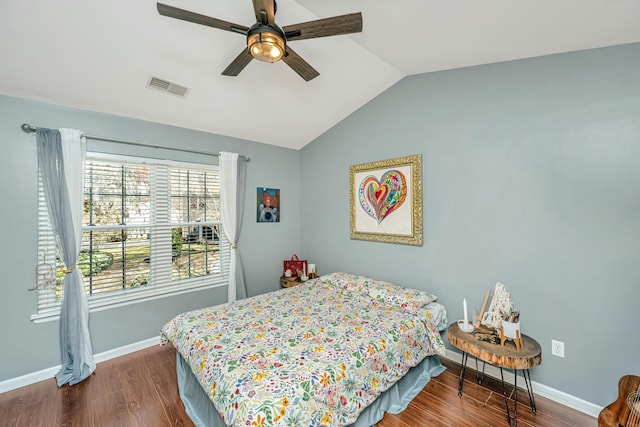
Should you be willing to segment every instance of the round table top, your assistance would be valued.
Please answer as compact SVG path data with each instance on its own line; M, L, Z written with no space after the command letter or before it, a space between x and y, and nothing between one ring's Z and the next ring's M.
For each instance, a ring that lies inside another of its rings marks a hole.
M493 331L485 329L476 329L471 333L462 332L456 323L451 323L448 328L448 338L450 343L457 348L488 363L500 367L510 369L529 369L540 365L541 361L541 348L538 342L526 335L522 335L522 345L520 351L517 350L513 341L509 340L502 347L499 343L500 340L498 336L498 345L479 339L480 334L491 334Z

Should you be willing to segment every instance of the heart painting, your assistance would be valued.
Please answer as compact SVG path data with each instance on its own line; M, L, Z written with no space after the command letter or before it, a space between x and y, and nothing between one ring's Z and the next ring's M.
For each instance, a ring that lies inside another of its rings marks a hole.
M404 174L398 170L392 169L384 172L379 181L375 176L371 175L366 176L361 182L358 191L358 199L363 210L380 224L386 218L400 207L406 199L407 193L407 183Z
M350 196L350 239L423 246L422 217L422 155L417 154L397 158L353 165L350 166L350 178L349 182Z

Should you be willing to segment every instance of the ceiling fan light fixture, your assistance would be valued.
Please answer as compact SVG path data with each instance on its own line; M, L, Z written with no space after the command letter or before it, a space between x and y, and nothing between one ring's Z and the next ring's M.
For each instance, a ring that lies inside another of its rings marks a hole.
M278 34L277 30L271 27L264 28L260 28L256 31L250 32L247 37L247 46L252 56L256 59L267 62L275 62L279 60L284 56L285 50L285 42L284 35Z
M275 24L276 0L252 0L256 21L252 26L248 27L161 3L157 3L158 12L165 16L244 35L246 39L246 46L221 74L227 76L236 76L254 59L271 63L281 60L307 82L315 78L320 74L315 69L286 44L290 41L309 39L362 32L362 14L358 12L310 21L286 26L282 28Z

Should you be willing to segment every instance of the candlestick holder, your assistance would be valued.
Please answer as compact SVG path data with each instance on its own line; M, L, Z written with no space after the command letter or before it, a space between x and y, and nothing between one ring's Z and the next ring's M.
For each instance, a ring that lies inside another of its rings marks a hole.
M459 329L464 332L469 333L473 332L475 328L473 324L469 322L465 322L462 318L460 321L459 319L457 323Z

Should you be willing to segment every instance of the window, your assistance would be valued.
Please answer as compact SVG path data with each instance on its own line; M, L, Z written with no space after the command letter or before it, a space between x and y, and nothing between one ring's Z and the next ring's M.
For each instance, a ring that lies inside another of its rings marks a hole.
M228 242L223 238L220 220L219 177L218 167L107 156L88 157L85 166L85 180L82 247L77 267L83 275L90 308L94 310L210 287L225 285L227 281L230 249ZM36 314L31 317L35 321L57 317L61 303L64 266L57 254L42 187L40 183L38 209L38 255L39 271L47 271L48 264L55 269L55 278L36 272L39 288Z

